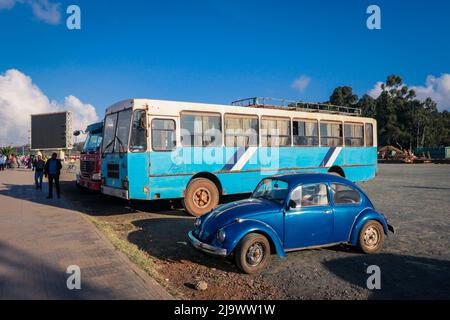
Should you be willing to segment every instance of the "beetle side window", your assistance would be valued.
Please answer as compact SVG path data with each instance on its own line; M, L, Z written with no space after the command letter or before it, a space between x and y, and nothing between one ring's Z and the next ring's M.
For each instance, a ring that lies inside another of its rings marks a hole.
M299 187L294 190L291 195L291 199L296 203L296 208L308 207L319 206L326 206L329 204L327 188L326 184L313 184Z
M359 192L353 188L349 186L341 184L333 184L332 183L331 188L333 191L333 200L334 204L340 205L345 204L356 204L360 203L361 199L361 196Z

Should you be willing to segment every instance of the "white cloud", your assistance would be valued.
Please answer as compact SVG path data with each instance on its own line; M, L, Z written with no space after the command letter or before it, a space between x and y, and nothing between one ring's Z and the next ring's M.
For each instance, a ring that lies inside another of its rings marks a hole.
M382 93L382 89L381 87L383 83L384 82L377 82L373 88L367 93L368 95L375 99Z
M450 110L450 74L444 72L440 77L436 77L432 75L429 75L426 80L425 86L411 86L411 89L414 89L418 98L424 100L429 97L433 99L437 104L440 111L446 110Z
M305 75L302 75L292 83L292 88L293 88L301 92L302 92L307 88L311 81L311 78Z
M45 22L49 24L59 24L61 20L61 13L60 9L61 3L54 3L47 0L0 0L0 10L5 9L11 9L17 4L26 4L30 6L34 15L37 19Z
M14 7L16 0L0 0L0 10L5 9L10 9Z
M440 77L436 77L432 75L429 75L426 80L425 85L408 85L409 88L415 90L418 100L424 100L428 98L428 97L433 99L437 104L440 111L446 110L450 110L450 74L444 72ZM377 82L372 89L367 92L371 97L376 98L380 95L382 91L381 86L384 82Z
M30 115L35 114L55 112L66 110L72 111L73 115L73 129L83 129L89 124L97 121L98 117L94 107L90 104L85 104L72 95L65 98L64 102L50 101L48 97L33 83L31 78L16 69L11 69L0 75L0 145L13 143L18 144L27 143L30 129Z

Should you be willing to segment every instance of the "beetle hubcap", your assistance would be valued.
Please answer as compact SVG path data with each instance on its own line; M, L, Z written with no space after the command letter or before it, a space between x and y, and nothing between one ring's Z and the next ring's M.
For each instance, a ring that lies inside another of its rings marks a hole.
M247 252L246 259L248 264L252 266L255 266L259 264L262 260L264 256L264 249L261 243L253 243L249 248Z
M209 205L210 201L211 201L211 197L210 193L208 189L201 187L203 188L199 188L194 192L193 197L193 201L195 205L199 208L203 208Z
M365 230L364 237L364 242L367 247L372 248L376 247L378 245L380 237L379 236L378 230L374 227L371 226Z

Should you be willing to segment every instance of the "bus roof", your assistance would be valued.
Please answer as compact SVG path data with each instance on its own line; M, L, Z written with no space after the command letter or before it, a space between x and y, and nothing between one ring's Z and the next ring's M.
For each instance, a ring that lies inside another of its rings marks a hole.
M153 113L164 116L173 116L177 117L181 111L204 112L215 112L258 115L273 117L289 117L336 121L362 121L375 124L376 120L371 118L362 117L354 113L350 114L343 112L326 112L326 110L315 111L307 110L304 108L279 107L269 106L265 107L252 105L242 106L237 104L231 105L189 102L165 100L149 99L127 99L114 104L106 109L106 115L118 112L132 107L140 109L147 108ZM311 105L327 105L321 104L308 104Z
M88 125L88 126L86 130L86 132L90 132L90 133L98 131L102 131L103 129L103 122L97 122L99 123L95 123Z

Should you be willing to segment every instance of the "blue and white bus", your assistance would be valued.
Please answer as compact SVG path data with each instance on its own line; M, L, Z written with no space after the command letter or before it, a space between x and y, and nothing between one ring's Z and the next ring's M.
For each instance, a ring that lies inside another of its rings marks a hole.
M374 119L361 117L359 110L328 105L285 102L281 104L269 103L269 99L253 98L225 105L142 99L126 100L113 105L106 110L102 151L102 193L126 199L148 200L181 198L187 212L195 216L202 215L218 205L220 196L251 192L263 177L283 172L329 172L341 175L353 181L364 181L374 178L377 172L377 125Z

